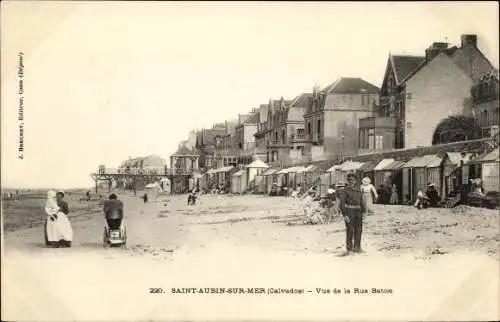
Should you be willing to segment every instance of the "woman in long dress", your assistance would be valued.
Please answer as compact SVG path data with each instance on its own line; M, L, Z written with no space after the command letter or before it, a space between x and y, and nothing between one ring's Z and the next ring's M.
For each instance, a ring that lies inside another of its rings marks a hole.
M374 186L371 183L371 182L370 178L366 177L362 179L362 181L361 190L363 194L363 199L365 203L366 207L367 213L372 214L373 214L373 207L372 207L374 200L378 200L378 195L376 190Z
M47 246L56 247L64 246L70 248L73 236L73 231L70 223L68 218L65 213L61 211L56 199L56 193L54 190L50 190L47 195L47 200L45 206L45 212L47 216L45 228L45 241Z

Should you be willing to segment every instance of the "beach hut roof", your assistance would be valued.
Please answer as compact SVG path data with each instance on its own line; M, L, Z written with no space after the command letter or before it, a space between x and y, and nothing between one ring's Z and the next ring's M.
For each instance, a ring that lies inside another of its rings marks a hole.
M245 172L245 170L241 169L243 170L240 170L233 174L232 176L242 176Z
M376 160L371 160L373 161L365 162L359 169L360 171L367 172L373 171L379 162Z
M410 168L414 167L414 163L415 164L422 158L424 157L416 157L412 159L405 163L402 167L405 168Z
M424 155L413 164L413 167L417 168L421 167L425 167L432 162L435 162L436 158L440 158L436 155Z
M205 173L209 174L213 174L217 173L217 170L215 169L210 169Z
M431 155L429 158L429 160L426 166L429 168L433 168L438 167L440 166L442 162L442 158L437 155Z
M300 173L312 171L315 167L314 165L310 165L308 166L302 166L299 170L298 168L297 173Z
M405 164L405 162L403 161L393 161L393 162L387 165L382 169L380 170L386 171L395 170L404 166Z
M245 167L249 168L269 168L269 166L261 160L259 159L257 159L250 164Z
M286 174L290 172L295 172L294 170L298 167L287 167L289 168L285 168L279 171L277 174Z
M390 159L384 159L379 162L374 168L373 170L376 171L382 170L383 169L390 164L392 164L395 160L392 158L388 158Z
M462 159L461 153L457 152L447 152L446 155L450 161L452 165L458 165ZM466 153L466 160L468 160L471 155L471 153Z
M341 164L341 171L352 171L357 170L364 164L360 162L349 161L347 161Z
M334 172L336 170L341 168L341 165L333 165L332 167L325 171L328 172Z
M271 175L279 171L281 169L274 168L270 168L268 169L263 173L260 175L264 176Z
M227 167L222 167L217 169L216 172L219 173L227 172L234 168L234 166L225 166Z
M148 189L157 188L158 186L158 185L154 183L149 183L151 184L148 184L144 187Z
M499 161L499 148L497 148L490 152L480 159L480 161L485 162Z

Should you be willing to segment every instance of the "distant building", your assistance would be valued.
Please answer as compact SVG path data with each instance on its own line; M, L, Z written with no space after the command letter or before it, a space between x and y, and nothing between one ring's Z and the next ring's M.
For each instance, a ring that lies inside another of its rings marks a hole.
M189 174L194 172L199 169L199 161L200 155L199 151L191 150L184 146L181 146L170 158L170 163L173 175L178 174Z
M312 98L304 114L305 130L309 143L305 146L306 154L310 155L313 160L329 156L352 155L356 154L358 147L358 119L373 115L374 107L378 104L379 94L379 88L372 84L360 78L356 78L342 77L319 92L316 86L313 91Z
M498 71L486 75L471 88L473 103L473 114L483 130L482 136L486 137L494 135L498 133L499 123L499 84Z
M121 173L144 174L150 174L154 173L159 174L164 174L165 169L167 164L165 159L154 155L149 155L151 156L132 158L131 157L127 160L123 161L119 168L118 167L117 172ZM111 171L105 171L110 172Z
M304 148L307 142L305 133L303 116L313 94L305 93L296 97L290 101L281 100L272 102L273 106L269 115L268 120L272 120L267 124L269 125L268 138L266 144L266 161L271 162L276 162L284 164L288 164L305 160Z
M462 35L461 47L448 47L448 43L436 42L425 51L425 56L407 56L389 55L381 91L380 104L377 108L376 115L359 119L359 147L361 151L379 151L432 145L433 134L439 122L452 114L472 115L472 101L470 92L471 86L483 76L493 70L493 66L477 47L477 35Z
M255 136L254 136L257 131L260 120L260 114L257 109L253 109L251 113L248 114L241 118L239 124L235 127L236 146L240 152L240 156L245 157L251 157L249 158L244 158L247 160L252 160L251 156L252 157L257 153Z
M210 129L203 129L197 132L196 137L196 141L195 146L196 150L200 151L199 168L204 169L212 168L215 164L214 160L215 146L215 136L224 136L227 132L227 127L225 123L215 125Z
M257 129L254 135L255 139L256 150L254 156L263 161L268 161L268 157L266 143L266 136L268 125L267 119L268 119L269 104L261 104L259 107L259 122L257 126Z

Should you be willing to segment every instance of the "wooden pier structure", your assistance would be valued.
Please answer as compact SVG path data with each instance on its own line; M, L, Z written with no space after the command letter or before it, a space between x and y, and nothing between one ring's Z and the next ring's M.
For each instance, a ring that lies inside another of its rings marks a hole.
M144 186L150 183L158 182L165 178L167 178L170 182L172 193L182 193L184 189L175 189L176 185L186 186L187 187L189 180L194 174L192 170L180 169L172 169L166 168L161 171L156 170L138 169L121 169L110 171L101 167L97 172L89 174L95 183L95 191L98 192L99 182L108 182L108 192L111 192L113 182L120 182L125 184L124 188L133 190L136 195L138 185Z

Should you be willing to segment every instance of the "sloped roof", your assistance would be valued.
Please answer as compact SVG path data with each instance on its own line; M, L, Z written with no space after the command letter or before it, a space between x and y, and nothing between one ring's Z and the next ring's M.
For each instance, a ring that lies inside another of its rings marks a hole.
M485 162L499 161L499 148L497 148L495 149L484 156L480 159L480 161Z
M263 176L271 175L279 171L281 169L275 168L271 168L267 169L264 173L260 174Z
M422 64L425 62L425 56L401 55L390 55L390 59L394 72L397 84L401 84L406 78Z
M385 166L385 167L379 170L384 171L388 171L397 169L402 167L406 164L405 163L404 161L393 161L393 162Z
M376 171L382 170L383 169L388 165L394 162L395 160L392 158L387 158L389 159L384 159L379 162L374 168L373 170Z
M257 112L248 117L243 123L246 124L258 124L260 121L260 114L261 113Z
M257 159L250 164L245 167L249 168L269 168L269 166L261 160L259 159Z
M325 92L329 94L358 94L362 93L371 94L375 94L379 93L379 88L376 86L360 78L342 77L322 90L322 92Z
M246 172L244 170L240 170L238 171L231 176L241 176Z
M368 162L367 162L362 165L358 170L364 172L369 172L374 170L378 163L378 160L373 160Z
M461 153L457 152L447 152L446 154L450 160L451 164L456 165L458 165L462 159ZM471 153L466 153L465 159L467 160L471 155Z
M307 107L309 103L309 99L313 97L312 93L303 93L292 100L290 104L291 107Z
M198 156L200 155L199 152L191 150L184 146L182 146L172 155L175 156Z
M348 161L347 161L343 163L342 162L340 170L345 172L347 171L358 170L363 164L362 162Z

